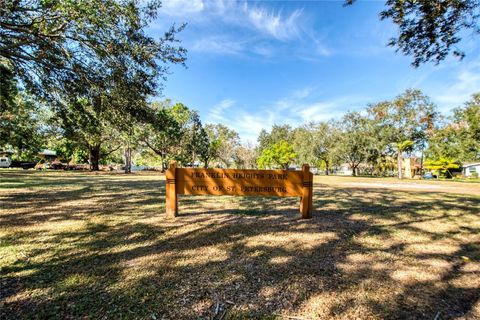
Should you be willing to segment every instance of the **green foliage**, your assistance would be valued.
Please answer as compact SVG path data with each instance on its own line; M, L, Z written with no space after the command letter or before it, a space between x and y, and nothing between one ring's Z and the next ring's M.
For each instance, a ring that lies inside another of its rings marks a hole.
M0 58L15 70L15 74L28 89L40 96L59 102L63 100L63 95L70 97L74 94L83 95L84 91L92 89L85 84L111 84L113 78L122 78L124 84L123 89L133 85L142 96L156 93L159 88L158 80L163 78L167 70L166 63L184 63L186 50L177 46L176 34L183 28L170 28L158 41L146 34L145 29L155 17L162 3L156 0L147 2L116 0L97 0L75 1L62 0L46 1L7 0L2 2L0 10ZM135 109L127 105L116 104L112 106L135 115Z
M377 128L377 133L382 140L386 142L391 151L397 153L401 145L406 141L413 141L413 146L405 150L421 149L433 127L433 125L438 115L433 104L428 97L418 90L407 90L392 101L386 101L375 104L369 106L368 111L369 117Z
M319 168L325 169L327 175L331 167L331 166L337 162L333 151L336 143L338 132L331 122L311 122L293 130L293 147L298 156L298 164L308 163Z
M187 119L184 119L182 123L176 120L185 112L186 107L182 105L171 105L171 102L167 100L162 102L155 102L151 104L153 122L144 124L140 129L140 140L153 152L160 157L160 162L164 170L167 166L167 161L173 159L174 154L178 151L182 134L185 130Z
M397 171L400 179L402 176L402 161L403 153L410 153L416 150L423 151L427 141L433 130L435 122L438 116L435 107L428 97L418 90L407 90L392 101L386 101L375 104L369 106L368 111L369 118L374 132L379 140L376 147L383 146L385 150L377 149L380 155L388 155L397 157Z
M438 159L442 158L457 159L463 162L468 161L476 161L480 160L480 94L475 94L470 101L467 102L464 107L455 109L453 117L441 127L434 130L429 142L429 146L427 152L427 156L432 159Z
M11 100L11 78L17 77L23 86L36 95L47 100L55 113L54 121L62 128L62 136L74 142L77 146L64 150L70 157L78 148L88 151L91 168L96 170L100 161L113 157L118 160L117 150L124 144L129 153L135 145L136 127L143 123L155 123L156 127L162 126L165 120L149 110L146 101L149 96L158 93L170 62L184 64L186 51L178 45L175 35L183 28L172 27L158 41L145 34L145 29L154 18L161 4L159 0L145 2L114 0L62 1L5 1L0 9L0 60L2 67L2 84L8 85L8 90L2 91L2 101Z
M258 167L262 169L266 168L279 167L284 169L288 169L289 165L298 157L294 150L293 146L286 141L282 141L277 143L276 143L264 150L263 150L261 155L257 161Z
M315 130L313 123L309 123L293 130L293 142L292 144L297 155L299 163L307 163L313 165L315 165L318 161L315 153L317 144Z
M18 94L17 84L14 77L13 71L9 68L0 60L0 110L3 114L4 112L14 110L15 106L14 100Z
M188 126L184 132L181 141L181 152L177 154L177 160L184 164L194 164L199 158L204 160L208 157L209 151L209 143L208 136L202 125L198 112L194 111L190 111L190 117L188 121Z
M412 65L416 67L425 62L432 61L438 63L446 58L453 49L453 55L463 59L465 53L458 49L457 45L461 40L460 34L465 30L471 29L476 33L480 32L478 21L480 14L480 2L476 0L470 0L458 1L454 0L440 1L423 0L419 1L409 0L386 0L387 8L380 13L381 19L389 19L399 27L399 35L389 41L389 45L396 47L398 51L413 57ZM356 0L345 0L346 5L352 4Z
M340 160L348 163L353 171L353 175L357 174L357 169L360 164L368 158L371 142L371 138L369 134L368 119L364 117L358 112L348 112L337 125L341 133L336 142L334 153Z
M26 93L17 89L16 83L10 70L0 65L0 83L1 87L0 94L0 148L13 148L16 152L15 158L23 160L33 160L37 153L43 145L43 138L41 130L40 108L39 104L34 102Z
M112 124L110 115L103 107L103 96L98 99L79 99L74 101L65 108L62 109L59 117L55 118L56 122L62 127L64 137L75 142L76 146L74 149L81 149L89 154L88 161L89 161L91 170L98 170L101 160L116 151L121 147L121 140L119 128Z
M210 158L210 143L207 133L203 127L197 112L190 109L182 103L172 105L169 100L152 104L151 109L153 112L153 122L145 124L141 131L140 140L149 148L159 156L164 169L166 168L168 160L175 160L179 162L183 165L191 165L198 159L204 162Z
M84 147L74 140L63 137L56 139L53 136L49 137L51 142L50 145L50 149L56 151L58 158L63 161L69 163L69 162L78 163L85 163L88 161L89 157L88 151Z
M277 143L284 141L291 143L293 142L293 133L292 129L290 125L278 125L274 124L270 132L265 131L267 130L262 129L257 140L258 142L258 152L261 153L266 149Z
M237 132L233 130L222 124L207 124L205 127L210 143L211 159L221 163L224 167L228 168L232 166L235 162L236 150L240 145L240 138Z
M447 178L451 178L452 176L451 170L454 169L459 169L462 165L456 160L449 159L445 158L441 158L437 160L429 160L425 161L424 167L428 170L436 171L436 172L440 173L440 175L444 176Z
M462 158L466 160L480 160L480 93L478 93L473 95L471 100L466 103L464 107L455 109L454 112L454 123L458 124L458 131L457 131L459 143L462 147Z
M400 142L396 144L396 150L401 153L403 152L407 152L412 150L414 146L414 142L410 140L406 140L401 142Z
M211 157L211 149L212 145L210 142L208 134L206 130L201 125L197 130L197 135L195 139L195 145L196 151L201 162L203 162L204 167L207 168L209 164L209 161Z
M458 158L464 160L462 154L462 146L459 139L458 130L458 126L454 123L445 123L443 126L434 130L428 142L428 147L426 153L427 158L434 159L438 159L442 157L449 158Z

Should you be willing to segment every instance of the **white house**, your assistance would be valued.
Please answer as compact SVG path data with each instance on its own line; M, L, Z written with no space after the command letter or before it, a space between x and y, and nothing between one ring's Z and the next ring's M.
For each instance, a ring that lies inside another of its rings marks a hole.
M470 177L474 175L476 172L477 176L480 176L480 162L478 163L474 163L464 164L462 167L462 171L464 176L466 177Z
M47 149L42 149L44 150L38 153L38 154L41 158L46 157L56 157L57 155L56 151L51 150Z
M349 164L343 163L345 164L342 164L338 167L336 168L335 173L335 174L340 175L349 175L349 176L353 175L353 170L351 169Z

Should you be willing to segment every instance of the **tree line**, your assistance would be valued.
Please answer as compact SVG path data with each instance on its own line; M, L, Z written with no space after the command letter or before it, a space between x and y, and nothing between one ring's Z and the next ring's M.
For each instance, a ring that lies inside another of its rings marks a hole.
M451 117L442 117L428 97L416 90L409 90L392 100L372 104L360 112L349 112L342 119L306 124L296 128L285 125L276 125L269 131L264 130L259 134L257 146L241 143L238 133L222 124L202 124L198 112L180 103L173 104L169 101L151 102L151 97L160 93L171 64L185 65L186 49L181 46L177 37L186 25L172 25L157 39L145 33L145 29L157 16L162 1L102 0L74 1L27 1L7 0L0 4L0 148L14 148L19 159L30 159L43 147L54 149L66 161L88 162L92 170L98 170L101 163L124 162L128 172L134 157L136 163L158 164L164 168L169 160L177 160L183 165L194 165L251 168L286 168L294 164L309 163L325 170L327 174L336 166L346 162L355 174L364 165L370 173L381 175L401 167L402 156L419 153L426 164L446 174L462 162L479 160L479 95L474 95L464 106L456 108ZM476 28L478 1L434 3L403 1L388 1L380 17L390 19L399 26L400 35L390 43L404 53L413 56L415 66L428 61L442 61L459 40L458 30ZM463 52L454 51L461 58ZM348 6L355 1L345 1Z
M415 156L419 158L420 165L429 170L434 170L439 174L450 177L453 169L459 169L462 163L472 161L480 161L480 94L475 94L464 105L454 109L452 115L447 117L440 114L431 99L418 90L409 89L392 100L369 104L364 110L346 113L341 119L322 122L311 122L296 128L286 125L274 125L270 132L263 130L258 137L259 159L258 163L261 167L265 164L286 168L293 164L309 163L324 170L327 175L334 168L342 164L348 164L353 175L357 175L361 166L363 173L380 176L395 172L402 178L402 163L405 156Z
M124 125L111 119L111 114L96 111L85 100L79 100L61 116L42 106L11 83L15 95L13 112L2 115L2 146L16 149L18 157L29 158L45 146L54 150L65 160L80 163L89 162L91 170L98 170L101 163L124 163L128 170L133 158L136 164L160 167L166 169L169 161L174 160L183 166L221 167L226 168L287 168L307 163L324 171L327 175L340 165L346 164L356 176L361 168L364 174L383 176L395 172L402 178L403 157L417 156L425 169L433 169L446 176L451 176L451 170L460 168L461 163L480 160L480 94L476 94L462 106L455 109L449 117L440 114L431 99L418 90L408 90L393 99L370 104L361 111L348 112L340 119L306 123L295 128L289 125L275 125L268 131L264 129L259 134L256 145L242 143L239 134L224 124L202 124L199 113L180 103L173 103L169 100L148 103L145 109L148 120L141 121L137 118L124 115L129 121ZM70 110L83 110L78 113Z

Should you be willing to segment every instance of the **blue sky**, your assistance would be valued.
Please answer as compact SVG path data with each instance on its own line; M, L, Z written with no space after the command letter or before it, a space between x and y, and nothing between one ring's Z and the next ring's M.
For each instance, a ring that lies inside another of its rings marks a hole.
M275 123L296 126L311 120L317 121L340 117L347 111L364 109L367 104L393 98L408 88L418 88L431 97L444 114L468 100L472 93L480 90L480 48L478 38L467 32L458 47L467 54L461 62L451 56L439 65L428 64L416 69L410 66L411 58L402 55L386 45L389 39L397 33L396 26L388 21L380 21L378 15L384 6L384 1L359 1L353 6L343 8L341 1L282 1L238 2L231 0L171 0L164 2L158 18L148 29L149 34L159 36L172 24L188 23L186 29L178 35L188 52L187 68L173 66L161 96L199 111L203 123L222 123L236 130L244 141L255 142L261 128L269 129Z

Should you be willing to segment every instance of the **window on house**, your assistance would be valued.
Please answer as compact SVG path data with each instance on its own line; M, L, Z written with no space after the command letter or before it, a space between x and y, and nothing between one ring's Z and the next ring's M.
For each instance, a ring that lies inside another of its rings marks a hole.
M469 170L470 173L474 173L477 172L476 167L470 167Z

